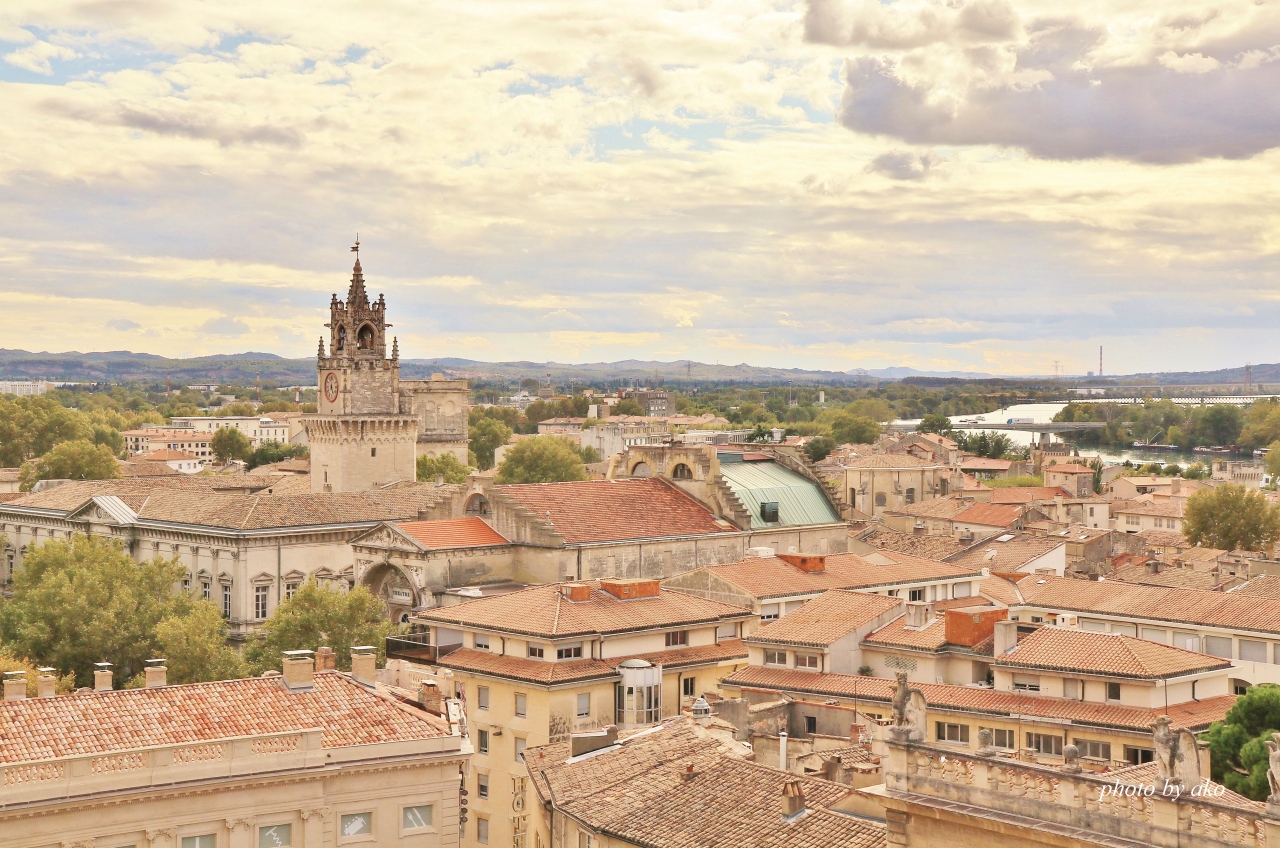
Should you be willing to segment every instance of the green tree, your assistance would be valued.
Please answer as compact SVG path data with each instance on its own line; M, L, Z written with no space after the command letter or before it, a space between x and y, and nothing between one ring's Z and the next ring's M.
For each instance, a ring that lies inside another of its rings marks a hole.
M92 440L94 433L87 416L78 410L68 409L50 397L28 397L14 398L0 395L0 467L17 467L30 458L42 456L62 442L76 440Z
M263 443L257 448L253 450L247 461L247 468L252 469L260 466L278 462L292 458L302 458L310 456L308 446L282 443L274 441L268 441Z
M246 676L247 670L240 653L227 645L227 624L216 604L201 598L195 600L185 614L170 615L159 622L155 630L155 638L159 655L165 659L168 670L168 682L174 684L233 679Z
M856 416L840 413L833 417L832 421L831 436L837 444L867 444L874 443L881 433L881 425L868 417Z
M1214 722L1206 735L1210 749L1212 779L1241 794L1259 801L1265 800L1270 791L1267 778L1268 754L1265 744L1271 733L1280 730L1280 687L1268 683L1252 687L1235 702L1222 721Z
M806 443L803 449L805 454L811 462L818 462L825 458L835 449L836 445L835 440L828 436L819 436L812 439Z
M418 481L434 482L438 476L443 475L444 483L455 484L465 483L468 476L475 469L462 463L452 453L446 453L435 457L423 455L416 459L416 477Z
M241 417L258 415L259 413L251 403L245 402L236 402L220 407L213 413L215 417Z
M37 680L39 676L38 668L30 661L13 653L10 649L0 646L0 674L13 671L24 671L27 688L27 697L34 697L38 696ZM68 674L58 677L54 690L58 694L67 694L75 689L75 680L73 675Z
M146 659L156 656L156 624L169 617L189 613L195 599L174 589L186 570L175 560L156 558L140 564L128 556L116 541L77 534L70 539L51 540L27 552L22 569L14 575L13 597L0 605L0 631L4 642L20 654L74 676L79 686L91 685L94 662L106 660L117 665L117 680L122 681L142 670Z
M512 407L490 406L473 406L469 413L469 423L473 428L484 418L490 418L500 421L514 430L515 426L520 423L521 415L519 411Z
M470 449L475 455L478 467L484 471L493 467L495 450L509 441L513 430L502 421L491 417L483 417L469 427Z
M862 398L848 404L845 409L850 415L865 417L877 422L888 422L894 418L893 411L888 403L877 398Z
M364 645L377 646L380 660L385 657L385 639L395 626L386 617L385 604L361 585L345 593L321 587L314 579L309 579L290 598L279 605L246 647L245 658L251 673L255 675L281 668L282 652L289 650L315 650L322 646L332 647L337 655L338 669L350 670L350 647Z
M120 476L119 463L111 449L104 445L96 445L87 439L61 442L37 460L25 463L20 472L20 489L29 492L38 481L53 479L114 479Z
M642 416L646 415L646 411L635 399L629 398L624 398L612 407L610 411L610 415L625 415Z
M221 427L214 434L210 442L210 449L218 461L224 464L233 459L243 460L247 462L252 459L253 449L249 439L238 429L234 427Z
M1183 533L1191 544L1227 550L1241 549L1255 551L1270 547L1280 536L1280 505L1269 504L1262 491L1237 484L1224 484L1215 488L1198 491L1188 499L1183 520Z
M1270 444L1264 459L1264 463L1267 471L1273 478L1273 483L1280 472L1280 441L1275 441Z
M950 420L947 416L939 414L928 414L921 420L915 429L919 432L933 433L945 435L949 434L952 430L952 425Z
M495 483L502 484L542 483L586 480L587 476L582 458L574 444L563 438L555 436L536 436L521 439L508 449L495 477Z

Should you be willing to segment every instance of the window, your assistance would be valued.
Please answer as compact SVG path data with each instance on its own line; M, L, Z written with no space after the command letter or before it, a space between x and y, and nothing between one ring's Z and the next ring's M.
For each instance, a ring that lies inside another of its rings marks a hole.
M1041 754L1056 756L1062 756L1063 738L1055 735L1036 733L1027 733L1027 747Z
M225 584L222 587L223 615L226 619L231 617L231 586Z
M292 598L297 592L300 587L299 582L289 582L285 584L285 596L286 600L292 599Z
M684 480L690 480L694 478L691 470L686 464L680 463L674 467L672 474L673 479Z
M797 653L795 656L795 667L799 669L805 669L818 670L820 661L818 655L810 654L801 654Z
M211 834L205 835L182 837L181 848L216 848L216 836Z
M764 663L767 665L778 665L785 666L787 663L787 656L785 651L779 651L766 649L764 652Z
M488 650L490 647L490 638L488 634L482 634L478 633L474 635L474 648Z
M558 660L563 660L567 659L580 658L584 655L581 643L578 644L558 647L556 654Z
M906 504L915 504L915 488L906 488L905 499Z
M682 697L691 698L695 697L696 685L696 678L691 676L682 679Z
M1124 750L1125 760L1132 765L1140 765L1152 762L1154 761L1154 750L1151 749L1125 745Z
M339 823L339 838L368 834L372 833L371 821L372 817L371 811L341 815Z
M528 645L527 648L527 656L531 658L536 658L540 659L544 658L544 648L540 646Z
M687 646L688 642L688 631L679 631L667 632L665 635L665 643L667 647Z
M1244 661L1261 662L1267 662L1267 643L1258 641L1240 639L1239 642L1239 659Z
M924 591L923 587L918 589L913 589L909 590L909 595L908 600L914 602L924 602Z
M886 494L882 492L877 492L874 497L874 502L876 507L882 507L886 505Z
M591 834L579 831L578 836L578 848L596 848Z
M1106 699L1109 701L1120 701L1120 682L1106 682Z
M489 687L485 686L477 686L477 705L479 709L485 710L489 710Z
M1126 514L1125 521L1127 525L1135 526L1140 525L1140 520L1139 516L1130 514Z
M267 618L268 604L268 586L258 586L254 588L254 611L256 619L261 620Z
M817 716L804 715L805 727L805 733L808 735L814 735L817 731Z
M432 826L433 810L432 805L416 805L402 808L402 829L406 831L425 829Z
M525 717L527 714L527 696L523 693L515 693L515 715L518 717Z
M1163 629L1147 628L1143 628L1141 632L1143 639L1164 644L1169 644L1169 631Z
M482 754L488 754L490 749L489 740L489 730L479 730L477 744L478 752Z
M576 717L588 717L591 713L591 698L590 693L578 693L576 701Z
M761 606L761 621L769 621L776 620L779 616L779 604L770 604Z
M961 744L967 744L969 740L969 726L965 724L938 722L936 724L937 741Z
M1032 615L1031 618L1031 623L1035 624L1044 622L1044 616Z
M191 582L190 575L188 575L183 577L183 589L184 593L190 592L190 586ZM13 555L11 552L8 556L9 562L9 570L12 571L13 559Z
M206 600L212 600L211 587L211 583L208 581L201 581L201 586L203 598Z
M993 747L1005 749L1012 749L1016 747L1016 731L1007 729L990 729L992 736L992 743Z
M966 598L971 596L971 584L966 582L953 584L952 595L953 598Z
M1094 518L1094 507L1090 506L1092 507L1088 507L1088 516L1092 518L1093 516Z
M489 822L487 818L477 817L476 826L476 839L478 844L486 845L489 844Z
M1083 700L1083 681L1072 679L1063 679L1063 697L1072 700Z
M258 827L258 848L286 848L291 845L291 824L277 824L277 825Z
M1014 674L1013 677L1013 691L1040 692L1040 678L1036 676Z
M517 762L523 762L523 753L526 747L527 741L526 739L519 737L515 737L515 758Z
M1109 743L1077 738L1076 737L1073 741L1078 750L1081 757L1097 760L1110 761L1111 757L1111 747Z
M477 779L476 783L477 791L477 797L483 799L489 798L489 775L486 773L477 773Z
M371 448L371 457L376 457L376 447L372 447L374 448Z

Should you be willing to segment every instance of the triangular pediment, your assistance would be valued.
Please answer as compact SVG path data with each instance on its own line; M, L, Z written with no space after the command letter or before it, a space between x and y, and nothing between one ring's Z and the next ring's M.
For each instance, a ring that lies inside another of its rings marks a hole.
M96 495L68 513L67 518L71 520L89 521L111 525L127 525L136 522L138 515L119 498L113 495Z
M383 522L363 534L352 539L350 544L379 549L415 553L427 550L424 546L406 534L392 522Z

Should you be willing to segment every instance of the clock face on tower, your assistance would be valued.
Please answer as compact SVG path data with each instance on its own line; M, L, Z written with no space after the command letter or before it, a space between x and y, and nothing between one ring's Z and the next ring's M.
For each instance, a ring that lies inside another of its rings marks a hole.
M338 380L336 374L330 373L326 375L324 382L324 393L327 400L331 403L336 402L338 395Z

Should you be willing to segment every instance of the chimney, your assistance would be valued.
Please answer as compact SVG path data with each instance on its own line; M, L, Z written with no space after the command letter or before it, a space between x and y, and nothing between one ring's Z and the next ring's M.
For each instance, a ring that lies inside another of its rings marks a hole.
M599 584L601 589L621 600L628 600L649 597L658 597L660 592L660 584L658 580L642 579L618 579L602 579Z
M778 558L806 573L825 573L825 555L804 555L789 553L787 554L776 554Z
M805 811L805 799L802 787L798 780L791 779L785 782L782 788L782 815L784 819L793 819Z
M779 762L778 766L779 770L785 771L788 769L787 754L788 733L782 730L779 735Z
M572 602L581 602L590 600L590 588L587 584L572 582L561 585L561 594L563 598Z
M994 655L997 659L1017 644L1017 621L1008 619L995 622L994 629Z
M57 679L54 673L56 671L51 667L42 667L38 669L40 673L37 679L37 691L38 697L43 698L54 697L56 694L56 687Z
M331 647L321 646L315 651L315 672L336 670L336 653Z
M5 672L3 687L3 701L11 701L26 699L27 684L24 670L16 670Z
M418 695L419 704L426 710L438 715L443 714L444 707L443 700L439 687L436 683L429 681L423 681L420 685Z
M934 605L930 603L914 602L907 602L906 607L907 627L921 628L927 625L934 617Z
M100 692L113 690L112 673L112 664L108 662L95 663L94 682L94 690Z
M147 661L147 666L145 670L145 688L160 688L167 685L167 668L165 665L166 659L152 659Z
M293 650L283 652L282 668L284 684L289 691L304 691L311 690L314 685L314 666L315 662L313 652L309 650Z
M684 770L681 775L684 782L689 782L695 777L696 773L694 770L694 766L692 762L686 762Z
M571 747L570 751L571 757L576 757L617 744L618 731L616 725L608 725L602 729L595 731L571 733L570 741Z
M372 686L376 684L376 672L377 650L374 646L352 646L351 675L353 680L367 686Z

